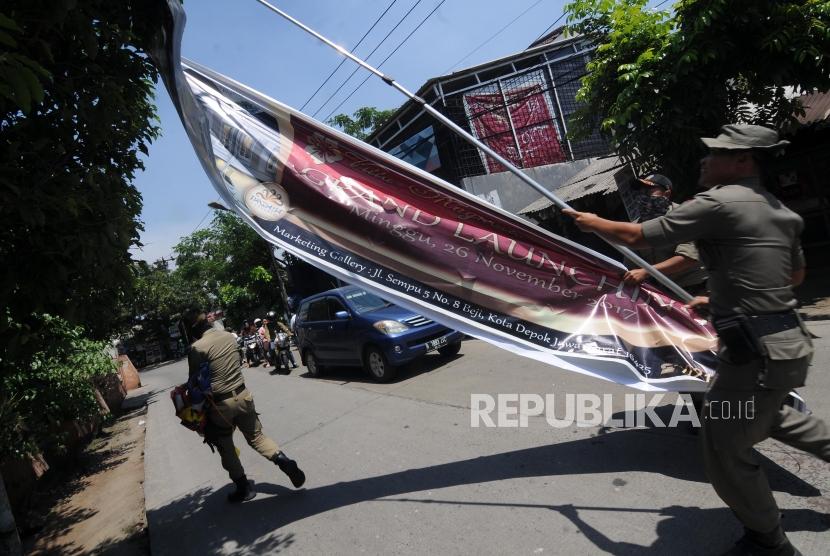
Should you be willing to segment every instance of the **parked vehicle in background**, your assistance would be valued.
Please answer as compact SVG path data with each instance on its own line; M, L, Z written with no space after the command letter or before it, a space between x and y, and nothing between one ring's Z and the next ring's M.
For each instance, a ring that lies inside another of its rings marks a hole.
M357 286L345 286L314 295L302 301L296 319L296 338L302 361L312 376L320 376L326 366L362 366L374 380L381 382L389 381L396 376L398 367L434 350L448 357L459 353L463 335L413 312L395 305Z

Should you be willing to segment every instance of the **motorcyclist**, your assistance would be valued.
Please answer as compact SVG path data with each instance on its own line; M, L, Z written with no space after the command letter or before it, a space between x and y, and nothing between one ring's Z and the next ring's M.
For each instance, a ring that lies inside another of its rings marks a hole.
M242 341L241 344L241 349L245 355L245 359L248 367L251 367L254 361L259 365L259 358L254 350L249 349L248 345L253 337L255 337L255 331L250 322L245 320L239 334Z
M256 318L254 321L254 327L256 331L258 344L260 345L264 360L263 364L263 368L267 367L269 363L273 364L273 360L271 350L271 340L270 333L267 327L261 318Z
M293 335L293 332L283 321L279 319L275 311L268 311L266 322L268 325L272 340L272 350L274 350L275 358L274 357L275 367L279 366L276 356L276 346L277 332L287 333L290 339ZM289 348L287 351L287 355L293 369L298 368L289 343Z

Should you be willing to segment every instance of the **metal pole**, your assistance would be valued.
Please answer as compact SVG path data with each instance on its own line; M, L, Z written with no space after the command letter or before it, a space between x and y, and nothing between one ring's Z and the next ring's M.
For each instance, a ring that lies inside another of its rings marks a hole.
M279 263L283 261L277 258L275 252L276 248L274 246L270 251L272 262L281 292L281 296L284 304L284 317L286 317L286 324L290 318L290 310L287 293L281 273L282 268Z
M516 148L518 160L524 164L523 155L515 126L510 111L510 107L502 84L502 80L498 79L496 83L505 108L506 113Z
M466 140L489 155L517 177L549 200L560 209L572 209L569 205L517 168L509 161L435 109L424 100L408 90L393 79L307 26L264 0L255 0L264 6L313 36L377 76L389 85L423 107L423 109ZM643 259L629 248L611 241L597 234L626 257L634 262L644 269L658 281L677 295L682 300L686 302L691 301L693 297L652 265Z

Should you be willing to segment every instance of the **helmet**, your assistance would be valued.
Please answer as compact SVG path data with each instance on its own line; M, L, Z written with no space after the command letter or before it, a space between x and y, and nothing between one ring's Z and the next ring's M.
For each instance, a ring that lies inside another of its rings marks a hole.
M254 321L254 325L257 326L261 325L262 323L262 319L256 318Z
M266 315L266 316L269 320L273 320L276 319L277 316L275 311L269 311Z

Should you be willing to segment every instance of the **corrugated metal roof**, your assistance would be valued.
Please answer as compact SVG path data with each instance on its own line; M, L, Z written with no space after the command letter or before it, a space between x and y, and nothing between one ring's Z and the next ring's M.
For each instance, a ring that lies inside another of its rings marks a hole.
M589 195L600 193L607 194L617 190L619 181L629 179L633 176L629 165L623 162L618 156L594 159L589 165L569 179L568 181L552 190L557 197L566 202L573 201ZM545 210L554 204L548 197L542 197L517 212L520 214L528 214Z
M805 110L805 115L797 118L803 124L809 124L825 120L830 118L830 91L827 92L806 94L798 98Z

